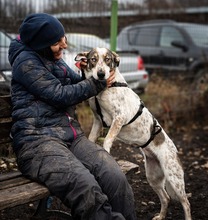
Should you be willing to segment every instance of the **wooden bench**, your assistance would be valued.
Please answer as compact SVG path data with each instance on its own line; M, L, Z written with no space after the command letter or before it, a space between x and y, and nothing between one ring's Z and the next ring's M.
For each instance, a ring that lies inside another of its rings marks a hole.
M24 177L18 169L14 167L8 171L9 166L5 171L0 169L0 211L6 209L14 207L32 202L39 200L39 204L32 218L39 219L50 219L49 217L57 215L59 217L56 219L72 219L71 215L67 212L62 210L57 209L49 210L47 207L48 202L48 198L50 198L50 194L48 190L45 186L38 183L30 180ZM15 159L12 150L12 141L10 137L10 130L12 125L11 110L11 96L0 96L0 160L10 163L11 158ZM131 163L127 161L117 161L125 174L131 170L138 169L138 165Z

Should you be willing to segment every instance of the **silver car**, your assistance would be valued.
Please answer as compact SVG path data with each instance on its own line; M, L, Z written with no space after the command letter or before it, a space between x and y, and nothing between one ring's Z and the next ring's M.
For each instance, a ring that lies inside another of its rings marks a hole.
M117 48L117 52L119 55L121 60L120 63L119 69L122 75L123 75L129 86L131 88L137 92L144 92L145 89L149 80L148 74L146 70L145 69L142 57L134 53L129 52L127 53ZM68 50L65 51L64 55L64 59L66 62L73 70L78 71L78 69L76 68L74 59L77 53L91 50L92 48L99 47L104 47L110 49L110 44L105 41L97 36L96 35L77 33L66 33L66 35L68 42L69 46Z
M11 67L8 60L8 56L9 44L10 46L11 39L7 33L3 30L0 30L0 70L10 70L11 68Z

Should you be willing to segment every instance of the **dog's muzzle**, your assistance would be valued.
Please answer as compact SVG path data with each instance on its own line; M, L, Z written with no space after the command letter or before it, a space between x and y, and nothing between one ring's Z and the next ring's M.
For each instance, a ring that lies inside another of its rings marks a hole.
M105 78L105 73L102 71L98 71L97 74L98 78L101 80Z

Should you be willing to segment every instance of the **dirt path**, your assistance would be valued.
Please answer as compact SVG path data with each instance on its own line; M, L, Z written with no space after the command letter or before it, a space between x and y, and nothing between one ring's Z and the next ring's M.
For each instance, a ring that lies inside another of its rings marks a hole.
M186 190L191 197L189 199L191 204L193 220L203 220L207 219L208 213L208 142L208 130L200 130L198 129L193 131L189 138L181 133L172 136L174 141L179 149L180 155L185 172ZM143 161L142 157L139 150L130 146L126 146L117 141L112 149L112 154L117 159L124 159L139 164L139 172L130 172L127 176L135 195L135 199L138 219L145 220L149 220L153 217L155 213L159 212L160 206L159 199L150 187L146 180ZM30 215L34 210L33 204L27 204L27 205L14 208L9 210L5 210L0 213L0 220L28 220ZM182 220L184 219L183 211L181 205L176 202L171 202L168 211L167 219Z
M191 136L187 139L186 135L178 134L174 135L173 140L176 144L179 150L182 163L185 171L186 191L190 196L189 200L191 204L193 220L203 220L207 219L208 213L208 144L208 130L194 130ZM128 146L126 149L123 144L116 143L118 144L113 148L112 153L118 159L125 159L135 163L139 162L140 168L139 172L127 175L130 183L132 185L135 195L137 213L138 219L145 220L149 220L153 217L155 213L159 212L160 206L159 199L147 183L145 175L143 160L138 150ZM182 208L180 204L176 202L171 202L169 207L168 214L166 219L183 220L184 218L183 212Z

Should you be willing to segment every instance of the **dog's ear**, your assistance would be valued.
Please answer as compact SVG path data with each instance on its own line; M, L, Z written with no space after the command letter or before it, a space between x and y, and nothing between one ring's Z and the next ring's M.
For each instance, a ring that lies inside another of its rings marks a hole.
M86 60L87 58L87 56L89 52L82 52L78 54L77 54L75 58L75 62L76 61Z
M117 67L119 66L120 62L120 58L118 54L116 52L112 51L112 53L114 57L114 61Z

